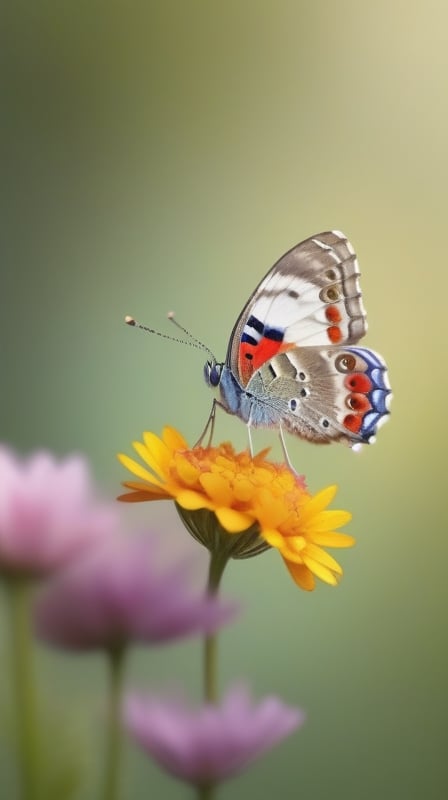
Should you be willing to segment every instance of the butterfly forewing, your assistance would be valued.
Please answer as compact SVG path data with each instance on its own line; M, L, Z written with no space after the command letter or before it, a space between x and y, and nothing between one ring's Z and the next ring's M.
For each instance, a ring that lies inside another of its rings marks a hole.
M246 386L255 372L274 356L296 346L306 346L356 343L364 334L367 328L358 279L359 271L355 251L345 236L338 232L326 232L311 237L284 254L260 283L248 301L234 328L230 341L226 362L242 386Z

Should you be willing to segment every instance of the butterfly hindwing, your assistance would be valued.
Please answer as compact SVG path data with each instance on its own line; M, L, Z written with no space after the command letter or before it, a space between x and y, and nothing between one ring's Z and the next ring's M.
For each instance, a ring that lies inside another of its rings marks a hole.
M325 348L313 346L304 348L294 347L287 352L278 354L261 366L251 379L246 390L256 395L258 402L251 421L253 425L280 425L293 433L316 442L345 441L352 444L372 441L378 424L387 413L387 398L390 392L386 374L386 367L380 356L367 348L330 346Z
M345 236L338 232L325 232L309 238L283 255L261 282L252 295L235 325L230 341L226 362L242 386L246 386L255 372L275 355L287 352L294 346L339 345L355 343L364 335L367 327L358 279L359 271L355 251Z

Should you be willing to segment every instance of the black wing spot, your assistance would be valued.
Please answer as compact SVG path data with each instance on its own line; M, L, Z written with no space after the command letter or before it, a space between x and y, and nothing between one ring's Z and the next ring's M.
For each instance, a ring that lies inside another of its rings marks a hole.
M246 352L245 354L245 358L248 360L252 360L253 358L253 354Z
M297 291L293 290L289 290L288 292L288 296L294 299L298 299L299 298L299 294Z
M273 378L276 378L277 376L277 374L271 363L268 364L268 369L269 369L271 373Z
M251 315L248 320L246 324L248 327L252 328L262 335L264 328L264 327L263 323L255 317L256 316Z
M244 332L242 335L241 340L242 343L246 343L252 346L257 346L258 342L258 340L251 336L251 335Z
M283 341L284 331L278 329L265 327L264 332L264 337L271 340L281 342Z

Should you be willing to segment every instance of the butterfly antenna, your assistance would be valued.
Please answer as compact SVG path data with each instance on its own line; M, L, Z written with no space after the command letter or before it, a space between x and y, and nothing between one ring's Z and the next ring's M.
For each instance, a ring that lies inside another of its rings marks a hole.
M184 327L175 319L175 313L171 311L166 314L170 322L171 322L194 342L200 348L208 352L212 358L216 363L216 358L212 352L205 344L195 337Z
M216 363L216 359L210 349L199 340L193 336L176 321L174 319L174 312L169 312L168 317L176 326L186 334L190 338L187 340L181 339L177 337L174 337L151 328L140 323L131 316L127 315L125 317L125 323L130 326L138 328L144 331L172 341L204 350L208 353Z

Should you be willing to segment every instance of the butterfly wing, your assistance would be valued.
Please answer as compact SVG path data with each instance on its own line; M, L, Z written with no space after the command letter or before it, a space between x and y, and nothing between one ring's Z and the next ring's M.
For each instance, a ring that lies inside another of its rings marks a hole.
M329 443L333 441L342 441L351 444L373 442L378 427L388 415L388 398L390 394L386 366L380 356L367 348L330 346L324 347L294 347L284 353L279 353L259 368L248 384L247 391L254 394L257 399L254 409L253 424L265 424L265 420L272 419L272 425L280 425L294 434L318 443Z
M235 325L229 345L226 362L242 387L256 398L250 422L253 426L281 425L293 433L316 442L345 441L352 444L372 441L378 426L388 413L387 403L390 393L386 365L380 356L367 348L354 347L367 330L366 316L361 297L358 264L354 248L341 232L326 232L311 237L290 250L275 264L255 290Z
M226 362L243 387L247 385L255 371L276 354L288 351L291 347L302 346L355 343L365 334L367 327L358 279L359 271L355 251L346 237L341 232L326 232L311 237L294 247L280 258L254 291L236 323L230 339Z

